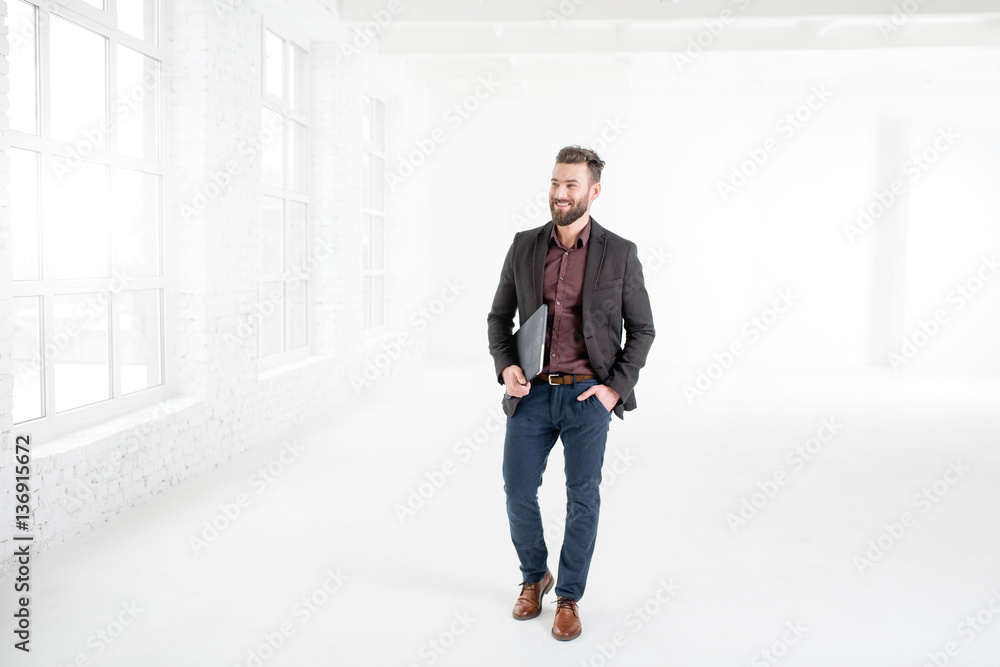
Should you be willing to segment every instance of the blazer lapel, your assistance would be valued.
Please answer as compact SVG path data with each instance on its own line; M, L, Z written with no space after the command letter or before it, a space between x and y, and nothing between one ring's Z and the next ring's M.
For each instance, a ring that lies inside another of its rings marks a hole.
M542 227L537 235L533 256L532 288L535 299L531 313L541 307L543 300L544 267L545 259L548 249L548 243L554 223L551 221Z
M587 259L582 290L582 312L584 321L587 321L591 302L597 279L603 262L606 246L606 237L603 227L599 225L595 219L591 217L591 226L590 237L587 244Z

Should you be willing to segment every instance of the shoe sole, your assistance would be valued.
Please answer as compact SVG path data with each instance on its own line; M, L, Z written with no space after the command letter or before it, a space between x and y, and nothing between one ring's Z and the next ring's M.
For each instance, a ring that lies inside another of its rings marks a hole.
M582 630L581 630L570 636L559 635L552 631L552 636L556 639L560 641L570 641L576 638L581 634Z
M541 602L543 601L544 595L548 593L552 588L554 584L554 577L550 579L548 586L544 588L539 598L540 602L538 611L533 616L519 616L512 613L513 618L516 620L524 621L536 618L541 614Z

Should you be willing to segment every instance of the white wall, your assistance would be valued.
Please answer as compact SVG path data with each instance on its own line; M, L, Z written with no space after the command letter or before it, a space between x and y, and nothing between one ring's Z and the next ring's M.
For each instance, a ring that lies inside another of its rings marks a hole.
M772 302L778 289L789 289L799 300L747 353L741 364L766 370L780 367L862 369L939 308L948 308L952 318L906 369L1000 373L1000 281L993 281L959 311L947 298L957 282L975 275L984 256L1000 253L1000 228L996 220L1000 93L996 52L969 49L706 53L692 70L679 77L667 57L633 57L631 79L588 80L585 62L554 58L555 67L519 76L448 81L408 79L405 59L377 57L371 47L350 58L340 48L351 33L338 30L312 42L312 244L329 243L336 250L312 275L312 357L287 368L260 373L254 335L234 345L228 335L254 314L260 245L258 165L249 163L199 215L184 218L178 211L259 127L258 89L262 11L291 17L301 4L226 3L226 13L194 0L167 2L169 190L164 221L173 304L168 313L171 399L108 423L36 446L34 466L38 548L50 547L216 465L431 355L433 362L459 362L467 372L462 382L492 377L485 323L502 260L515 231L547 222L546 189L554 154L572 142L597 147L608 163L594 217L639 245L659 331L649 367L703 366L742 335L740 328ZM362 92L377 94L388 103L389 169L403 175L389 192L387 326L374 334L361 330L360 126ZM908 198L852 245L843 231L860 205L868 204L912 151L925 150L940 127L953 127L961 138L910 188ZM0 432L0 510L10 507L12 430L10 313L7 198L0 201ZM779 149L728 201L721 200L717 183L773 136ZM791 138L783 136L776 123L802 105L817 84L834 93ZM11 553L10 525L0 522L0 558ZM6 157L0 160L0 193L10 181ZM6 118L0 115L0 142L6 140ZM891 154L896 139L909 150Z
M240 336L241 325L255 320L261 237L259 155L250 157L240 148L260 134L261 19L275 15L253 3L206 3L190 0L166 2L165 46L169 54L166 152L169 177L164 213L164 240L172 302L167 308L168 379L174 392L170 398L135 413L48 441L34 438L32 474L35 550L44 550L105 521L259 443L282 437L292 426L408 367L423 356L422 333L417 332L389 358L383 350L397 338L414 286L404 275L392 275L387 288L388 327L364 332L361 323L361 138L363 93L379 94L388 104L389 136L397 136L404 101L414 97L406 82L370 48L348 56L342 48L350 33L312 42L311 184L310 234L318 265L311 277L311 357L264 373L258 368L256 326L250 336ZM10 262L4 257L0 279L3 313L0 343L0 407L4 445L0 459L0 510L11 516L13 434L32 431L31 424L11 427ZM394 217L404 203L389 196L390 259L404 246L419 249L421 217L412 211L398 227ZM221 192L205 187L235 159L240 168ZM8 520L0 528L0 567L13 551ZM1 198L0 251L8 253L7 197ZM10 182L6 156L0 162L0 188ZM316 5L309 10L336 24L329 11ZM190 206L198 193L211 193L203 205ZM334 247L332 257L316 252L323 244ZM293 16L284 5L277 17Z
M13 449L11 432L13 403L12 324L12 295L11 291L12 265L10 243L11 229L9 211L10 164L7 152L9 145L9 122L7 114L0 115L0 437L0 452L4 457L0 462L0 473L4 482L0 485L0 508L5 510L13 506L13 475L9 462ZM0 90L5 91L9 89L8 64L9 44L5 32L4 39L0 39ZM0 524L0 557L5 560L12 549L10 545L14 527L10 520ZM0 7L0 15L6 27L7 7L5 2ZM3 106L7 106L5 93Z
M742 336L741 327L770 304L777 289L788 288L799 300L740 360L747 368L810 367L862 368L875 360L886 366L888 349L938 308L953 308L946 299L955 282L976 273L984 255L1000 253L1000 229L996 217L999 131L993 120L1000 109L999 57L994 50L898 50L704 54L693 70L679 77L668 57L641 60L631 81L580 81L582 68L532 72L537 80L508 79L439 146L413 181L431 194L440 272L461 275L471 292L448 313L455 335L433 348L439 359L461 353L487 368L485 319L505 252L516 230L548 221L548 209L531 210L536 195L542 203L555 152L566 143L593 145L605 129L603 193L592 211L600 222L637 243L646 268L658 334L649 364L703 365ZM1000 329L1000 279L951 319L906 368L958 372L1000 372L1000 350L987 339ZM902 173L910 155L932 146L938 130L949 126L961 137L915 181L906 181L909 204L891 205L888 213L854 238L844 230L883 188ZM877 239L900 216L903 259L891 270L901 283L886 303L879 289L886 260ZM771 137L778 149L725 200L717 185ZM451 82L437 87L437 105L448 108L476 86ZM883 128L904 125L907 151L886 155ZM814 98L799 128L781 119L809 102L813 86L825 87L829 100ZM877 331L883 308L895 309L893 334ZM563 72L574 78L571 86L557 79ZM657 260L657 253L670 253L666 264Z

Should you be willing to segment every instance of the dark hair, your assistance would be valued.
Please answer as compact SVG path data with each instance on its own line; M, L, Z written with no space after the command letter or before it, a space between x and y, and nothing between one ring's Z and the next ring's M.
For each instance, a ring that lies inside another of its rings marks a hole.
M587 148L583 148L578 145L571 145L563 148L557 153L556 160L556 164L573 164L586 163L589 168L591 183L600 183L602 171L605 165L604 161L600 159L596 152Z

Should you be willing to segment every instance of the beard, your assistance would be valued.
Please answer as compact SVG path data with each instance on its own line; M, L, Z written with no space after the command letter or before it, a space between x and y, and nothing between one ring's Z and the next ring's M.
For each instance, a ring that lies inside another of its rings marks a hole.
M555 200L550 198L549 202L550 206L550 210L554 223L559 226L568 226L583 216L587 210L587 201L582 198L579 200L571 200L571 205L566 209L560 209L556 207Z

